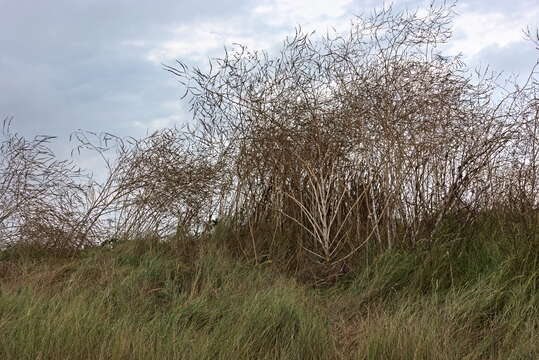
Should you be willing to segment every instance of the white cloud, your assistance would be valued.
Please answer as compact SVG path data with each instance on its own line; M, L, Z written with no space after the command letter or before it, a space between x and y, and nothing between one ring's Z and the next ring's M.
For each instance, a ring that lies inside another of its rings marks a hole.
M236 18L225 21L214 21L194 22L187 25L176 26L171 33L170 39L160 43L147 54L147 59L153 62L158 63L164 62L178 58L186 59L201 62L218 51L222 51L224 46L230 46L235 43L241 44L246 46L250 49L265 49L272 46L281 33L265 33L259 29L254 30L256 25L244 19L239 18Z
M467 57L471 57L477 54L482 50L493 45L503 47L515 42L523 41L523 35L522 30L528 24L533 24L539 16L539 9L530 9L532 10L520 13L510 13L493 12L489 13L465 12L455 18L454 27L455 36L452 40L450 46L450 51L455 53L461 52Z
M191 114L186 110L186 104L178 101L164 101L159 104L165 115L147 120L139 121L132 121L131 126L146 133L151 133L157 130L165 128L172 128L176 126L180 127L188 123L191 118Z
M127 41L122 41L121 44L123 46L138 48L142 48L147 46L147 44L145 41L139 40L125 40Z
M157 130L167 128L172 128L179 124L184 118L180 115L170 115L165 117L155 118L148 121L133 121L131 125L148 133L151 133Z
M219 42L216 36L210 32L202 30L205 24L193 24L190 26L180 26L174 31L175 35L173 39L161 42L158 46L150 51L147 56L147 59L153 62L159 63L173 58L188 57L198 60L205 54L212 49L218 46Z
M322 33L331 28L339 28L348 26L350 17L347 8L354 0L335 0L331 2L324 0L298 0L294 1L280 0L268 0L253 8L247 13L226 19L197 21L171 28L169 39L159 43L147 53L146 59L156 63L166 62L176 58L188 59L194 61L201 62L217 52L222 51L223 47L237 43L247 46L250 50L271 48L280 42L299 25L306 31L318 30Z
M263 17L266 23L275 26L292 25L292 26L300 24L303 26L310 26L324 23L329 19L334 19L339 18L347 14L347 7L354 1L350 0L335 0L331 1L323 0L297 0L293 1L287 0L266 0L263 4L256 7L252 10L252 15Z
M187 59L200 62L217 51L221 51L224 46L230 46L235 43L245 45L251 49L262 49L266 48L272 44L274 36L254 35L254 30L248 26L243 27L238 18L234 20L225 22L197 22L176 27L172 33L171 39L160 43L147 54L147 59L153 62L158 63L167 61L178 58Z

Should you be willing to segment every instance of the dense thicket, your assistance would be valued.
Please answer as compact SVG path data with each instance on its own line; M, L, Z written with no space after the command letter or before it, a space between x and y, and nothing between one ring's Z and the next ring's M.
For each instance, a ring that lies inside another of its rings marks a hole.
M108 178L101 184L74 171L71 164L57 162L41 140L28 141L6 130L1 149L0 178L0 229L4 245L29 241L57 249L71 249L150 233L162 239L194 237L211 230L213 222L226 221L237 234L236 250L258 260L281 255L291 267L315 262L329 269L342 269L344 264L355 261L360 250L368 246L384 249L433 239L446 218L456 218L461 223L472 223L486 211L499 216L536 217L538 201L539 82L534 68L520 85L503 82L494 74L470 70L458 56L445 56L441 49L450 39L452 7L432 5L427 11L396 13L389 8L353 20L348 33L330 33L322 37L300 31L284 41L279 53L250 51L241 45L229 50L221 58L211 59L208 69L192 68L181 62L165 68L179 78L185 88L194 118L189 128L162 130L140 140L76 133L80 146L102 155L108 167ZM538 35L528 32L529 39L537 45Z

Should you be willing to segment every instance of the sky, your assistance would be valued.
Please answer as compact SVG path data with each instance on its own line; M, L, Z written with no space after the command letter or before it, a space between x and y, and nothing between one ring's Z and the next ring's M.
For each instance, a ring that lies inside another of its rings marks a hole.
M151 1L104 0L0 0L0 117L13 116L13 128L26 136L46 134L59 136L55 148L61 152L71 147L67 142L70 132L79 129L110 132L122 136L140 136L163 127L180 126L191 119L187 104L180 100L183 90L174 76L163 70L163 64L173 65L176 58L194 65L207 62L208 57L221 56L225 47L238 42L254 49L271 49L277 46L300 25L306 30L314 30L323 34L330 27L345 29L355 15L370 12L382 2L374 0L158 0ZM453 38L448 46L448 53L462 53L466 63L472 66L491 65L493 69L524 76L539 57L539 52L523 38L522 30L527 26L536 29L539 25L539 3L535 0L460 0L455 7L457 13L453 26ZM397 0L392 2L395 8L415 9L426 5L425 1Z

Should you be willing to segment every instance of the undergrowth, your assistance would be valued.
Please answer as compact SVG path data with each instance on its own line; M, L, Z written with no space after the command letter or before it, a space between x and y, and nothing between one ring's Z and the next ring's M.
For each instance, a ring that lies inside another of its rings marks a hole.
M234 235L229 231L220 231L192 246L191 251L180 251L176 242L141 239L121 242L112 247L89 248L69 257L56 254L38 253L14 247L1 254L0 334L0 357L6 359L370 359L534 359L539 357L539 229L520 222L497 222L487 217L457 232L448 229L432 240L409 247L405 246L372 254L332 285L321 288L280 266L277 258L261 262L236 254L227 247L226 237Z

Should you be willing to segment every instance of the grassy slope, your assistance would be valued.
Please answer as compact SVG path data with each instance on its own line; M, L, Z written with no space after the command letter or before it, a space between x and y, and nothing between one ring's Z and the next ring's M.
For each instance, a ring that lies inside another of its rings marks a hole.
M0 359L167 359L539 359L539 233L537 226L525 228L521 225L506 224L502 227L487 221L459 235L442 234L435 245L424 244L413 249L386 252L375 257L330 288L314 289L277 270L275 264L267 263L257 265L228 256L226 250L209 241L196 258L179 253L168 244L145 241L131 241L110 249L88 250L75 259L61 259L10 252L4 254L0 267Z

